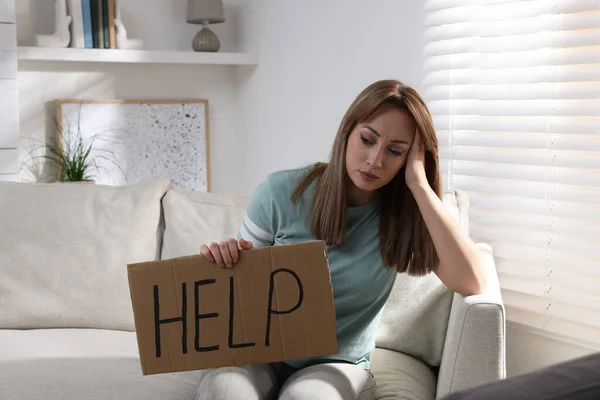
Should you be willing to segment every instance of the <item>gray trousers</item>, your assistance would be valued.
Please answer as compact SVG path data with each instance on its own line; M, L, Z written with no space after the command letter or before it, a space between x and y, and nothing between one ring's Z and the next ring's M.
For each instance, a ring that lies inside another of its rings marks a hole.
M275 363L238 367L225 367L209 370L202 375L196 400L315 400L319 399L334 400L373 400L375 391L375 380L371 372L355 365L344 363L329 363L314 365L298 370L282 363Z

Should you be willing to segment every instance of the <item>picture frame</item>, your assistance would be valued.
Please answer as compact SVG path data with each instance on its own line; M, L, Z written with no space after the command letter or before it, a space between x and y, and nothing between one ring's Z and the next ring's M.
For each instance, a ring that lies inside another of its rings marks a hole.
M209 103L207 99L56 99L55 106L56 148L60 156L67 153L76 143L82 143L87 148L91 148L90 156L96 168L91 178L96 184L119 185L137 184L158 177L169 179L176 187L192 190L211 192L209 116ZM59 167L59 182L61 179L61 172Z

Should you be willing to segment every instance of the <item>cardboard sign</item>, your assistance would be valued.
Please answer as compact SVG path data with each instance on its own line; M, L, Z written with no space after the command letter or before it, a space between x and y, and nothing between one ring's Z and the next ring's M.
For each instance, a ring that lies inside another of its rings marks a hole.
M241 251L238 262L232 269L222 268L206 260L201 254L159 261L131 264L127 267L140 357L143 375L226 366L257 364L336 354L338 350L332 289L324 241L314 241L299 244L278 246Z

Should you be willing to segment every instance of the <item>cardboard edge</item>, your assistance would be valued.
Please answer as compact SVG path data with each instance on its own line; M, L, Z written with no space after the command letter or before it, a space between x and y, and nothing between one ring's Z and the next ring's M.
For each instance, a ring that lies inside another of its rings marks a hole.
M130 268L130 265L128 265L128 272L127 270L129 292L130 302L132 309L134 325L134 328L136 336L136 344L138 351L138 357L140 365L142 371L142 375L148 375L148 367L139 355L142 353L142 349L140 346L141 341L140 340L138 331L139 321L138 323L139 316L136 316L136 312L133 312L134 308L132 290L132 285L131 272L140 268Z
M172 261L191 260L197 259L200 260L205 256L199 253L193 254L180 256L159 260L152 260L127 263L127 269L148 268L155 268L165 266ZM324 241L320 240L310 240L303 242L297 243L283 244L275 246L270 246L259 248L253 248L249 250L245 250L241 253L250 251L253 252L269 252L273 249L291 246L298 246L311 245L315 243L322 244L326 260L328 261L328 256L327 247Z

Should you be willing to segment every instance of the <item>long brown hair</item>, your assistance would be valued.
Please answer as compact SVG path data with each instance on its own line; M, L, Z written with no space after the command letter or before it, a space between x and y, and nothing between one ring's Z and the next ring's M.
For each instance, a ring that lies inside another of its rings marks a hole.
M425 149L425 169L428 182L438 197L442 198L438 144L431 116L425 103L416 90L396 80L382 80L371 84L360 93L346 112L338 129L328 163L317 163L299 182L292 195L292 201L297 202L312 182L317 181L310 208L310 225L313 235L331 245L344 245L346 233L346 192L347 174L345 162L348 137L357 124L364 122L380 107L385 104L391 104L409 113L415 121L422 145ZM379 189L380 208L379 245L384 265L415 276L425 275L433 270L439 261L433 242L412 193L405 182L405 166L388 184Z

